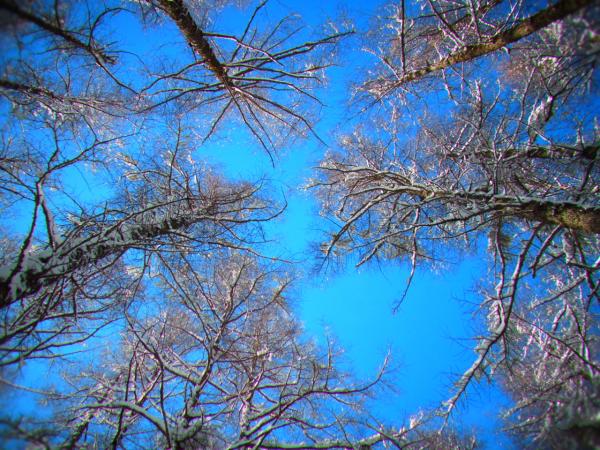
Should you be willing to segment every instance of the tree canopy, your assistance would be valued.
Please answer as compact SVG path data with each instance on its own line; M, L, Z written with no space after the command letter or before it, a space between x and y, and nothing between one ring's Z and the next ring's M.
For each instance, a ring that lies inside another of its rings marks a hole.
M39 417L15 415L6 407L0 416L0 440L34 448L89 448L258 449L477 448L478 438L451 428L457 406L483 377L501 386L513 400L512 408L504 412L507 428L522 446L549 448L594 448L600 445L600 365L598 358L600 191L597 64L600 51L600 5L590 0L527 1L475 0L402 0L380 5L368 23L352 17L333 17L316 27L305 27L301 18L273 2L220 0L54 1L0 0L1 41L0 100L0 250L0 381L5 391L35 392L44 408ZM330 263L404 265L410 273L401 301L412 301L410 286L416 272L442 264L448 255L478 254L486 270L478 286L478 320L482 325L470 364L438 406L413 417L379 417L369 412L369 399L395 384L386 359L376 376L361 381L346 369L341 350L332 340L320 346L304 333L292 306L304 281L327 271ZM319 201L324 231L310 262L292 263L268 231L287 213L287 202L266 176L233 180L204 160L199 148L245 145L249 165L256 151L264 152L277 172L281 154L307 140L320 144L323 158L304 185ZM328 95L327 73L348 70L347 120L325 136L316 126ZM37 390L32 370L38 365L55 368L55 379Z

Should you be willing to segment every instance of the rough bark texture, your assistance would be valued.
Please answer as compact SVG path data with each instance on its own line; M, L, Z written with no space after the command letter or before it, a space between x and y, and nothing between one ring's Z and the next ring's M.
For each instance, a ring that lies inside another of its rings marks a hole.
M518 217L552 225L560 225L573 230L588 233L600 234L600 207L582 205L566 201L551 201L535 199L526 199L522 200L510 196L492 195L485 193L468 192L458 195L466 199L484 203L492 209Z
M204 60L205 65L212 71L220 82L228 89L233 87L233 82L228 76L225 69L216 56L210 44L206 38L203 32L197 25L186 6L184 5L182 0L160 0L159 2L163 10L171 17L185 37L187 41L190 45Z
M555 204L550 202L530 202L530 204L524 204L523 216L527 217L538 222L549 223L563 226L570 229L590 233L600 234L600 209L593 207L588 208L574 204L566 203Z

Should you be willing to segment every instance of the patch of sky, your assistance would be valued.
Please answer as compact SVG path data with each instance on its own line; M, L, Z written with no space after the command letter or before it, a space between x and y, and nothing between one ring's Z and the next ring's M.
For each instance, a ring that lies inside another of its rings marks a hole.
M369 267L358 270L348 269L341 273L320 278L303 289L298 309L307 333L322 343L331 335L344 350L348 370L360 379L374 377L388 354L392 354L389 377L395 393L383 395L369 406L371 413L377 413L391 423L404 419L424 408L436 408L452 391L451 381L469 367L474 357L472 336L481 323L474 317L476 296L467 289L475 283L482 271L478 256L473 256L440 273L418 272L414 279L408 295L395 314L391 313L404 291L408 270L404 267ZM499 425L497 412L506 405L506 400L497 386L481 383L469 389L470 404L461 406L456 422L467 432L471 427L480 429L487 448L510 448L507 436L497 436Z

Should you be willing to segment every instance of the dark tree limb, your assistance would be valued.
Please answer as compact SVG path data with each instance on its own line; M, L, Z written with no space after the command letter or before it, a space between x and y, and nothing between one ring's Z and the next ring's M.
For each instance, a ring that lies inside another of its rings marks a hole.
M254 217L238 217L239 213L247 209L238 202L251 198L256 191L238 192L193 208L188 211L178 211L174 213L166 213L165 217L147 221L139 219L152 212L143 211L117 223L89 236L68 238L55 249L48 248L24 255L23 261L0 267L0 308L5 308L22 297L35 294L43 288L70 274L99 262L105 258L113 256L118 257L130 248L139 248L159 237L183 231L195 224L204 223L212 225L223 234L230 235L235 241L236 235L232 229L237 225L271 219L271 215L266 218ZM256 212L263 208L259 206L248 206L247 213ZM181 202L193 203L194 199L186 199ZM205 237L208 243L213 240L211 235Z
M72 33L50 22L46 19L24 9L20 7L16 1L10 0L0 0L0 10L4 10L26 21L31 23L44 30L62 39L70 44L74 47L82 50L90 54L101 63L115 64L116 59L94 44L90 35L90 42L86 43L79 39Z
M235 85L228 75L225 68L216 56L202 29L199 28L182 0L160 0L159 3L161 7L171 18L176 24L185 37L190 46L203 58L205 64L214 74L221 83L229 90Z

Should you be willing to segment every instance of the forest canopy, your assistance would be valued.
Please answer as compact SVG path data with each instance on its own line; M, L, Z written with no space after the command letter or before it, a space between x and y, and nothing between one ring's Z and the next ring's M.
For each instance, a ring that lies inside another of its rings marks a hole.
M459 407L484 380L502 389L511 402L503 417L504 429L520 448L595 448L600 446L600 365L598 351L600 196L598 97L600 42L600 4L591 0L430 0L381 2L364 18L351 1L328 17L300 17L286 2L238 0L104 0L0 0L0 251L0 394L5 400L25 393L38 403L30 415L2 400L0 439L9 448L324 449L485 448L476 431L456 427ZM410 288L419 272L448 271L446 260L476 256L481 272L475 295L472 346L464 371L453 379L446 395L410 414L378 415L372 401L401 389L387 357L374 375L363 380L351 370L333 336L320 342L305 330L295 308L303 286L343 269L356 274L365 265L402 267L408 274L390 314L402 314L402 302L419 302ZM274 231L288 216L293 202L256 162L263 157L293 193L304 189L315 200L319 237L295 236L312 251L300 258L288 251ZM316 145L320 160L304 179L286 178L286 154L302 151ZM236 155L254 176L233 176L209 155L234 149Z

